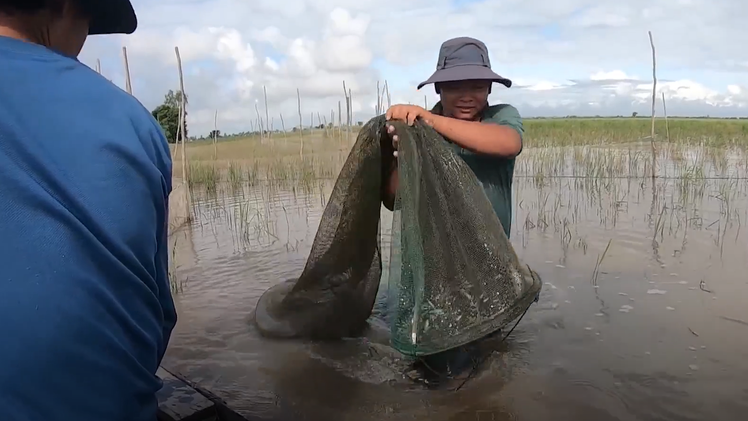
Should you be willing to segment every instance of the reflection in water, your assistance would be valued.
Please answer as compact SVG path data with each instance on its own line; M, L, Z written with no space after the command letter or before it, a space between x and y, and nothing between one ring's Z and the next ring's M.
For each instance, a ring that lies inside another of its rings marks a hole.
M484 370L458 392L426 391L401 377L406 364L387 345L386 325L375 317L367 337L321 344L261 339L247 319L259 296L272 284L300 275L333 182L320 181L304 192L262 184L237 192L224 192L195 199L196 222L177 236L175 270L184 287L176 296L180 318L164 362L220 395L241 413L262 418L326 420L422 419L435 420L740 420L748 410L748 310L745 305L748 288L748 234L742 227L748 219L748 188L744 180L679 178L659 180L654 190L649 180L598 176L566 177L534 171L516 179L513 242L520 258L538 271L546 283L540 299ZM383 211L382 234L385 260L391 220L389 212Z

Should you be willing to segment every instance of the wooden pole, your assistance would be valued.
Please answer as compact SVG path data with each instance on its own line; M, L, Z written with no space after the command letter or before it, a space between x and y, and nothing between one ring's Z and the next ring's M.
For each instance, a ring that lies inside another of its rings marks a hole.
M657 79L656 74L656 52L651 30L648 33L652 54L652 64L653 84L652 93L651 116L651 132L650 139L651 143L652 163L651 178L654 180L656 176L656 158L655 135L655 116L656 94Z
M344 94L346 102L346 140L350 134L351 116L350 110L351 108L351 99L349 94L350 90L346 86L345 80L343 82L343 86Z
M126 91L130 94L132 95L132 89L130 73L129 64L127 55L127 51L125 46L123 46L122 49L124 65L125 74L126 82Z
M338 101L338 134L342 139L342 112L341 101Z
M265 86L263 86L264 100L264 104L266 116L266 128L268 132L268 137L271 137L270 121L269 114L267 99L267 91Z
M281 112L280 117L281 123L283 134L284 139L286 136L286 131L284 121Z
M260 135L261 142L265 141L264 140L264 133L263 126L258 107L257 102L255 102L255 107L258 124Z
M390 108L391 106L391 97L389 89L387 80L385 80L385 83L384 88L386 93L387 101L387 108Z
M298 87L297 90L297 104L299 121L299 125L300 147L300 155L303 159L303 125L301 109L300 92Z
M214 156L214 160L217 160L217 138L218 134L217 127L217 120L218 110L215 110L214 117L214 131L213 136Z
M192 219L191 214L191 196L189 191L188 172L188 165L186 151L186 129L185 125L186 107L186 97L182 64L178 46L175 46L175 51L178 67L180 90L180 118L179 127L181 131L182 145L181 153L182 175L182 181L184 184L186 198L185 202L187 219L188 221Z
M380 90L380 83L381 82L377 81L377 100L375 114L378 115L382 114L382 96Z
M661 92L663 107L664 116L666 129L666 138L668 143L670 143L669 128L667 111L665 97L664 92Z
M353 122L352 100L352 92L350 88L348 90L348 100L349 104L348 111L348 125L347 129L348 135L348 139L350 139Z

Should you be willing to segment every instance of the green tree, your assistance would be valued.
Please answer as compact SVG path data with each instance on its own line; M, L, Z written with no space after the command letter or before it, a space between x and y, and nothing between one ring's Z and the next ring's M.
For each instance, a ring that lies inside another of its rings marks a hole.
M153 116L161 126L169 143L176 143L177 135L179 124L179 120L181 96L181 91L177 91L169 90L165 96L164 102L152 111ZM188 133L186 121L187 112L185 110L185 121L184 123L185 133L180 134L180 140L188 138ZM185 102L187 102L188 97L185 95Z

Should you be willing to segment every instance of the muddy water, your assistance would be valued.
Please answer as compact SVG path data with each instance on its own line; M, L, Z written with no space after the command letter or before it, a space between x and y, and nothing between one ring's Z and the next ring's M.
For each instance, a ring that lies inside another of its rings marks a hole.
M175 266L182 290L176 296L180 318L164 362L220 395L234 408L250 418L300 420L596 420L743 420L748 410L748 226L748 191L745 180L659 180L655 189L645 180L517 177L515 184L515 212L511 238L520 257L540 274L545 282L539 303L534 305L486 368L459 391L426 391L402 378L404 363L386 348L386 328L375 318L367 339L349 340L335 345L263 340L247 320L259 295L274 283L297 276L303 267L332 182L320 181L307 193L261 185L238 192L223 191L216 195L196 195L196 222L176 236ZM390 215L383 210L383 242L387 243Z

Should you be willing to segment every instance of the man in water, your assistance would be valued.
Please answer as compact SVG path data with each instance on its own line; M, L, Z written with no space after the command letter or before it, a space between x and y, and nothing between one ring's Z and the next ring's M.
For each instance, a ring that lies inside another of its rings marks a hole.
M512 81L492 72L487 48L483 42L472 38L462 37L448 40L442 44L435 73L427 80L418 85L418 89L433 83L440 100L430 111L416 105L394 105L386 111L387 120L400 120L412 125L418 118L430 125L449 142L457 154L467 163L481 183L508 237L510 233L512 214L512 203L511 194L515 160L522 150L523 122L516 108L508 104L489 105L488 100L493 81L510 88ZM464 352L474 347L468 346L426 358L426 365L440 371L447 369L453 373L466 363L471 352ZM384 205L392 209L397 177L395 173L390 180L389 195L385 192ZM392 139L395 158L397 154L398 135L390 124L387 130Z
M138 22L129 0L0 0L0 213L0 410L4 420L89 421L155 421L157 410L156 392L162 386L155 374L163 356L176 319L167 273L168 196L171 190L171 158L166 140L157 122L137 100L76 59L88 35L134 32Z

